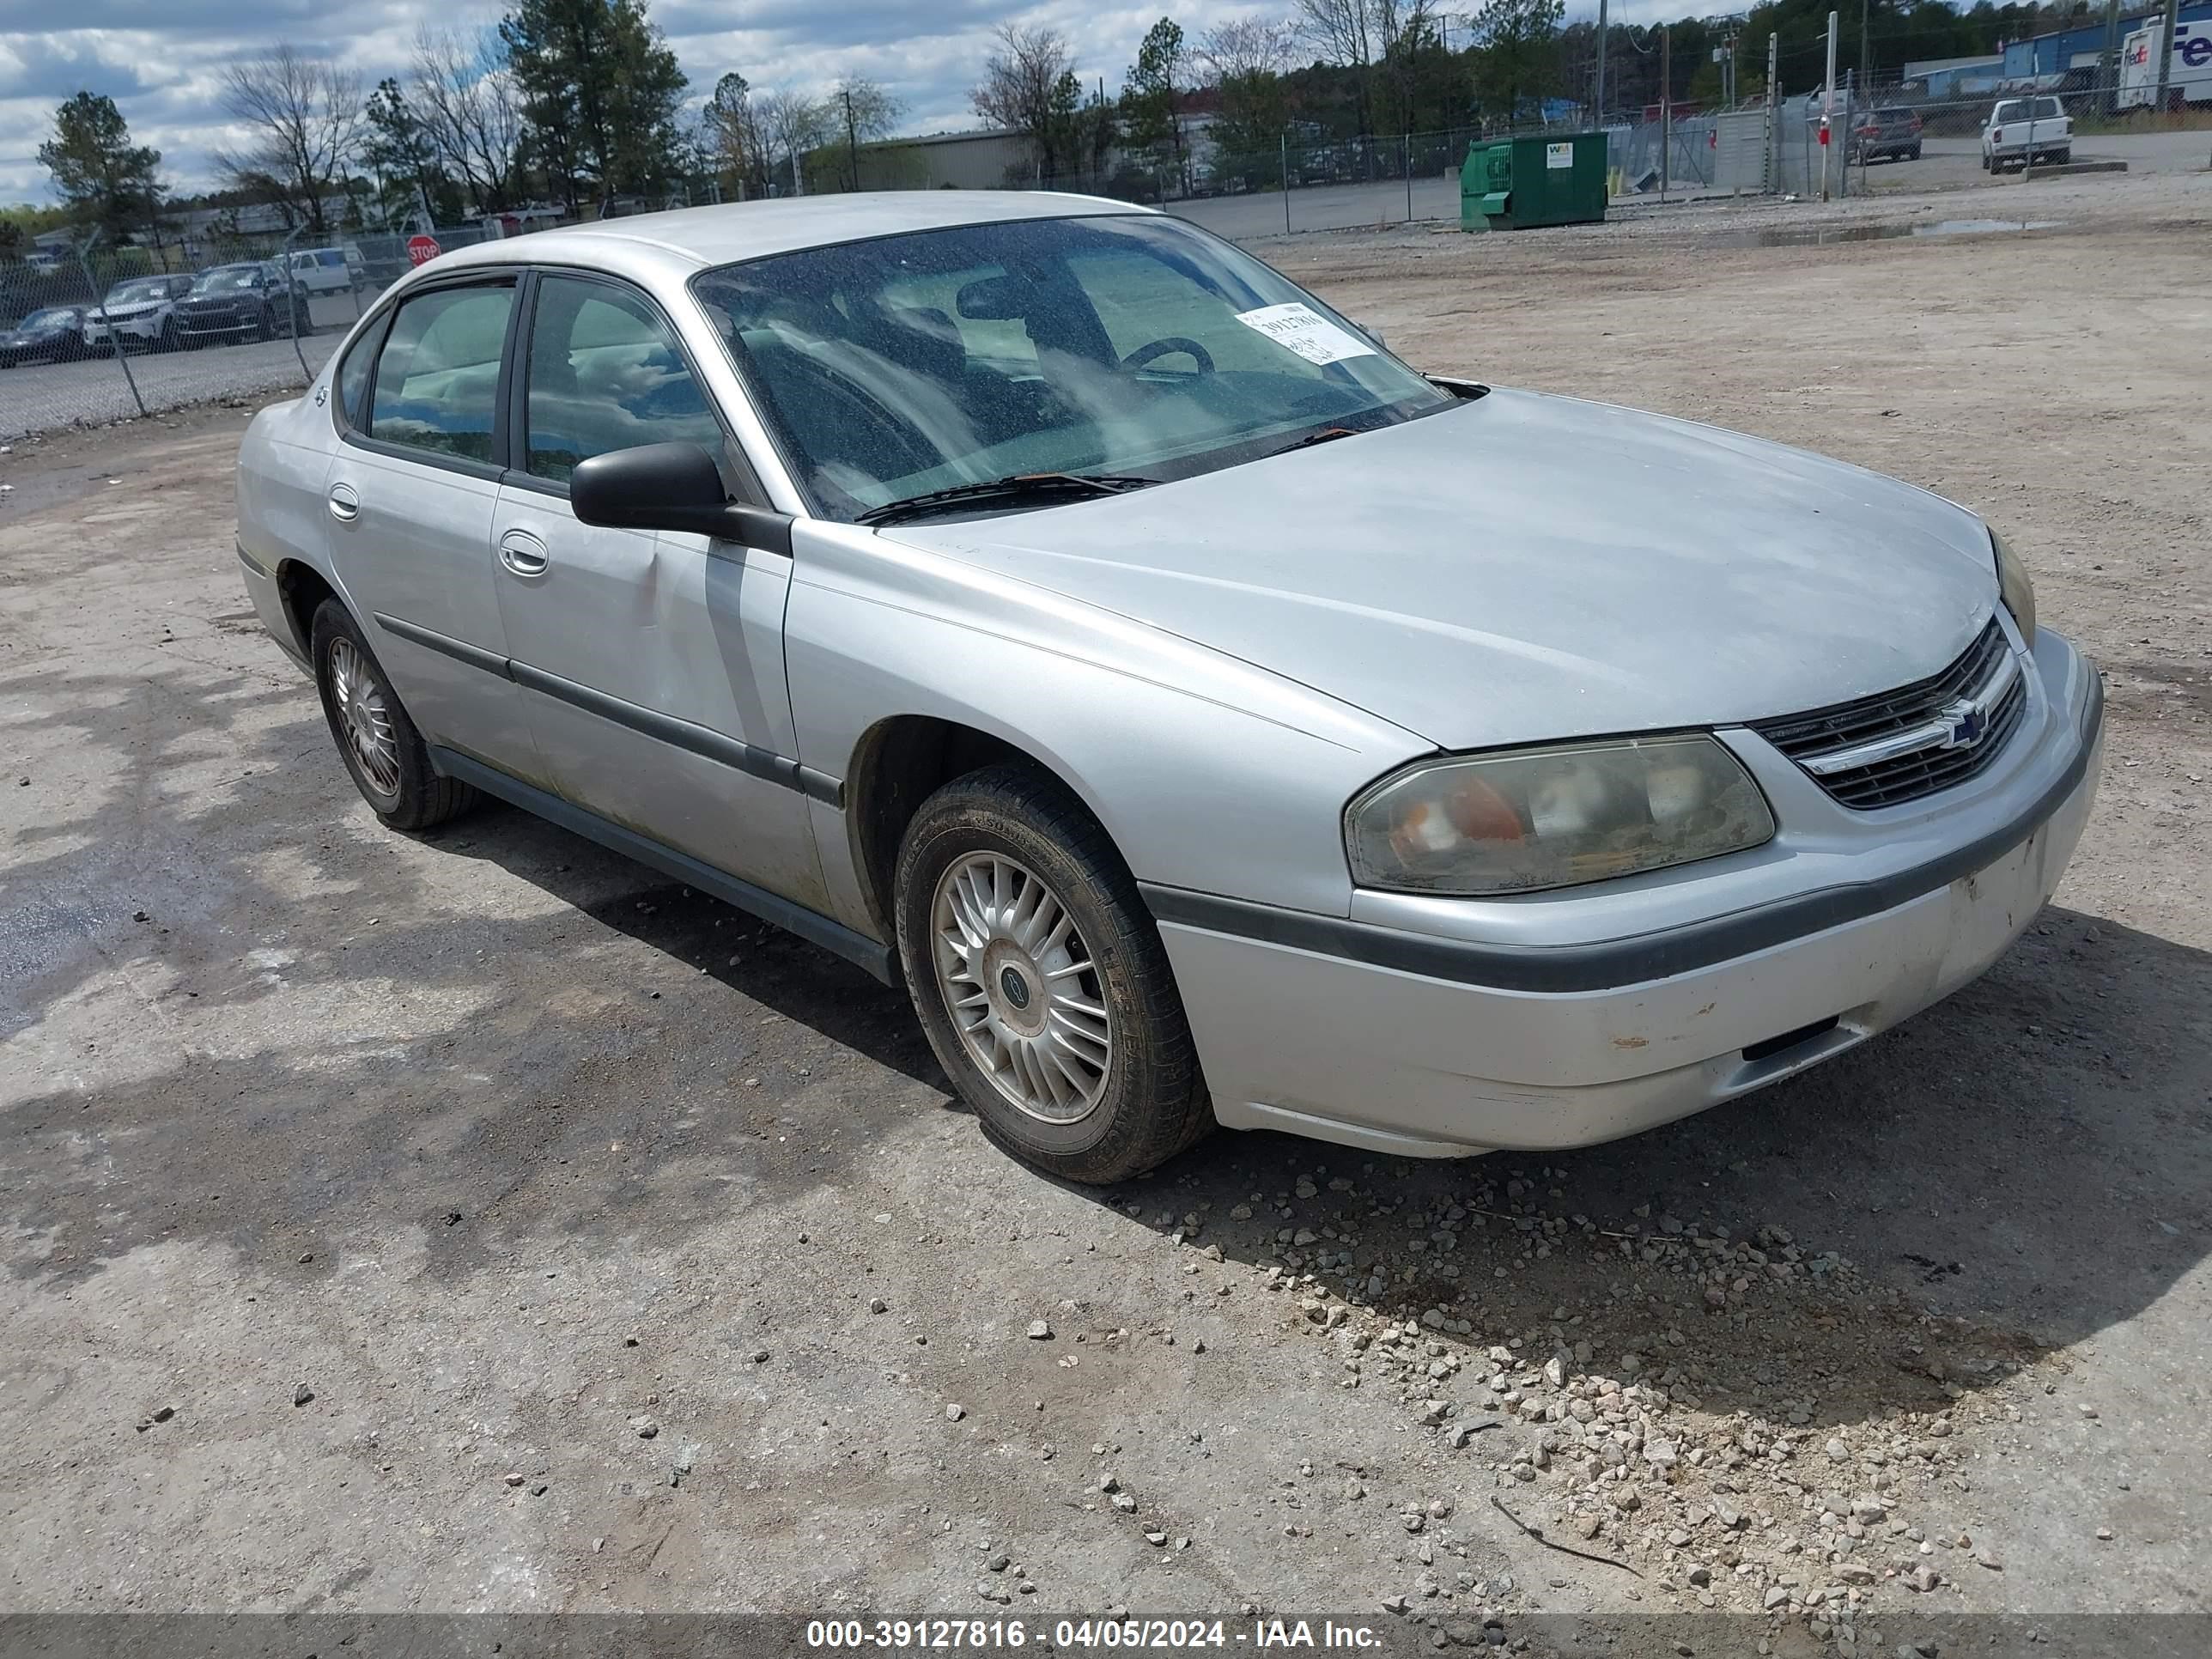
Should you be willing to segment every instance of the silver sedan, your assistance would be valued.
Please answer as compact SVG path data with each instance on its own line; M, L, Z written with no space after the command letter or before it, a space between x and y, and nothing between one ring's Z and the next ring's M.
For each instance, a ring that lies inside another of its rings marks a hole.
M2081 832L2098 774L2100 681L2071 644L2037 623L2029 578L1998 535L1967 509L1861 469L1687 422L1421 374L1260 261L1172 217L1082 198L917 192L724 206L543 233L447 253L384 295L304 397L256 417L239 461L239 544L247 589L271 634L314 675L339 755L384 823L428 831L483 793L504 798L788 928L907 990L948 1077L994 1140L1052 1172L1096 1182L1142 1172L1220 1122L1418 1156L1573 1146L1633 1133L1792 1075L1906 1018L1987 969L2051 895Z

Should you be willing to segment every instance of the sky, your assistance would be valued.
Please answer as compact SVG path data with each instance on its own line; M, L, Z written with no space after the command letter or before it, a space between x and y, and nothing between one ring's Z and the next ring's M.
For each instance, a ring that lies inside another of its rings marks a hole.
M185 193L213 185L212 151L243 145L249 135L227 127L219 92L223 65L281 41L360 72L365 87L404 70L420 26L490 27L503 7L475 0L374 0L349 6L332 0L0 0L0 202L52 200L50 179L35 158L59 102L82 89L114 97L137 141L160 149L170 187ZM846 75L866 76L889 88L905 106L900 131L921 134L975 126L967 96L993 46L992 28L1006 21L1055 27L1069 40L1084 81L1115 92L1146 30L1167 9L1194 40L1206 27L1235 15L1283 15L1291 6L1242 0L1047 0L1024 7L1019 0L649 0L649 9L678 55L695 107L722 74L736 69L755 85L822 91ZM1613 15L1657 15L1661 0L1624 0ZM1571 16L1596 9L1590 1L1569 5Z

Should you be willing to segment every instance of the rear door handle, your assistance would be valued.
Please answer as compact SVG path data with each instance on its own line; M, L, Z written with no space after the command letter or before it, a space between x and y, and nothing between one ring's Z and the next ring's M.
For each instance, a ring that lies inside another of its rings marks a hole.
M538 537L526 530L515 529L503 533L499 544L499 559L503 567L512 574L526 579L541 576L546 572L549 563L545 545Z
M351 522L359 516L360 502L357 492L350 484L340 483L331 486L328 494L328 507L332 517L342 522Z

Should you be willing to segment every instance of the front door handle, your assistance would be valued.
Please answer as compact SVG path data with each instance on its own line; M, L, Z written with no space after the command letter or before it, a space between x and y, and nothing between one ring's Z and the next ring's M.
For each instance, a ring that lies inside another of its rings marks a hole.
M499 558L504 568L512 574L526 579L542 576L548 569L549 561L544 543L534 534L517 528L505 532L499 544Z
M356 490L349 484L339 483L331 486L328 494L328 508L332 517L342 522L352 522L359 516L360 501Z

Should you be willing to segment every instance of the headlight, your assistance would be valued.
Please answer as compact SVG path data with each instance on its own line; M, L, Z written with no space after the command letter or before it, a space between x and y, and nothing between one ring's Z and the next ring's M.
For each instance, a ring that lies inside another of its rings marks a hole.
M1350 866L1357 884L1394 890L1471 896L1516 893L1583 884L1698 860L1759 846L1774 836L1775 822L1758 787L1734 756L1710 736L1688 734L1577 744L1421 763L1370 787L1346 810L1346 836Z
M2027 568L1994 527L1990 530L2002 602L2012 616L2027 645L2033 647L2038 629L2033 581Z

